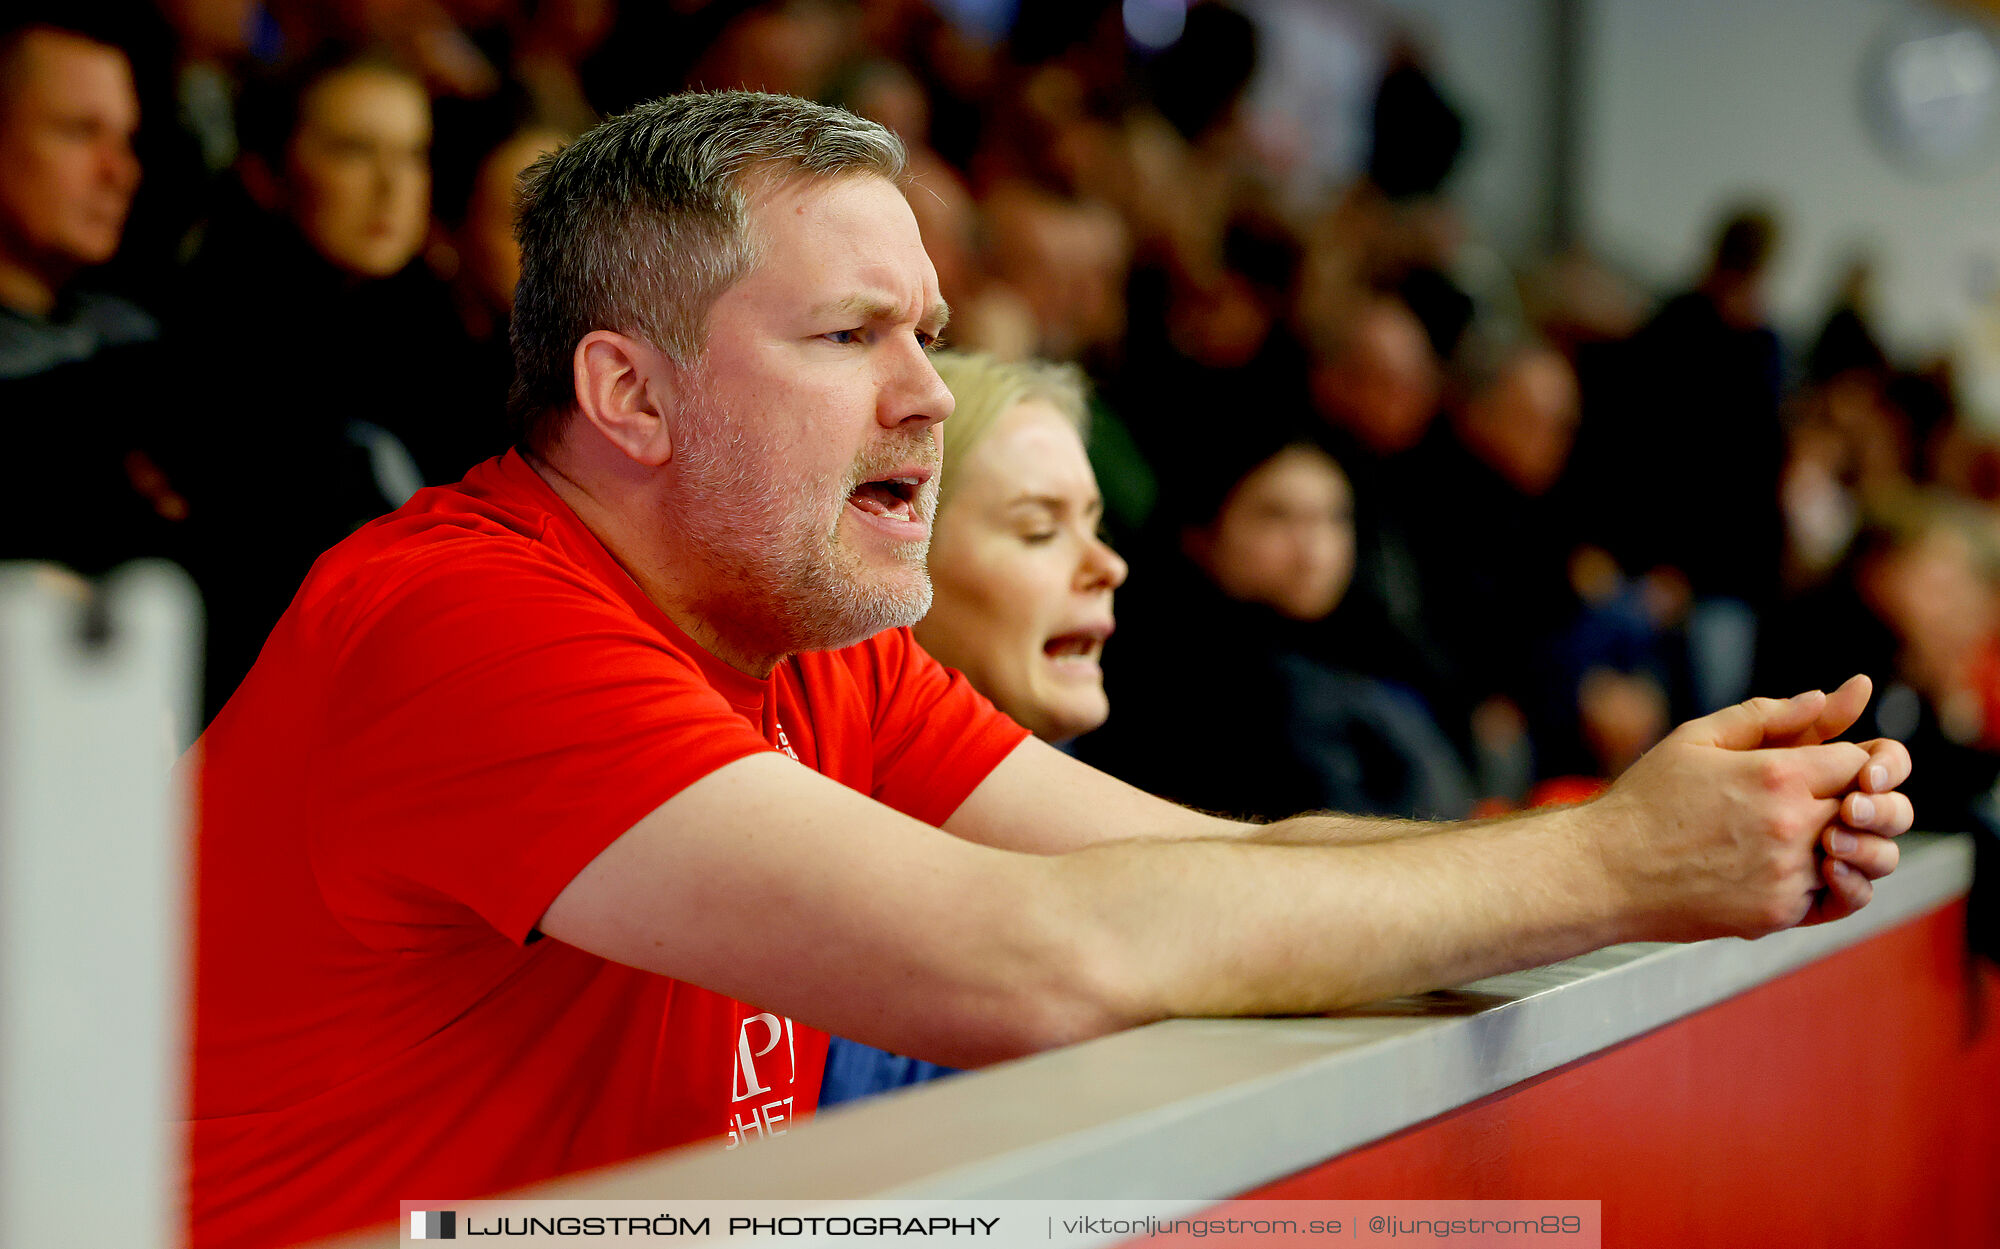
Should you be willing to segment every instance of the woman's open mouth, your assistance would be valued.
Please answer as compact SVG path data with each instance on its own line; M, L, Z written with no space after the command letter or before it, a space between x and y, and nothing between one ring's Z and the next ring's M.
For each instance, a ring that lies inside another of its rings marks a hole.
M1071 668L1087 668L1093 673L1097 670L1105 642L1114 629L1109 621L1058 634L1048 639L1043 646L1044 654L1060 667Z

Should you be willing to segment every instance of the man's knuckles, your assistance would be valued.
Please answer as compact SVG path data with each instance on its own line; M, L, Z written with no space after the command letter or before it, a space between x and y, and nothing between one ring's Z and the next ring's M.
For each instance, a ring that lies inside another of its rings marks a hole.
M1744 760L1749 784L1759 794L1780 800L1807 795L1825 794L1830 796L1854 785L1871 756L1852 742L1757 751Z
M1760 789L1739 806L1741 825L1771 853L1783 858L1795 858L1798 851L1811 846L1829 822L1839 815L1839 804L1830 799L1816 799L1801 795L1798 789L1785 785L1762 790L1760 777Z
M1751 782L1762 793L1780 797L1795 785L1796 770L1782 754L1768 753L1759 756L1754 760L1751 771Z
M1770 803L1762 806L1749 820L1751 830L1759 840L1775 847L1782 847L1799 840L1806 827L1805 818L1786 803Z
M1787 723L1799 719L1797 703L1792 699L1778 699L1758 696L1746 699L1739 705L1740 713L1764 724Z

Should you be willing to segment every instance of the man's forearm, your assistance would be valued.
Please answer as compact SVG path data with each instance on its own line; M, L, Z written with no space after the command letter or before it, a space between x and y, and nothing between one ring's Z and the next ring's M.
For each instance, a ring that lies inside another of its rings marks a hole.
M1021 753L951 819L952 838L767 752L736 760L680 792L599 854L553 901L539 925L550 936L606 958L674 976L903 1053L972 1066L1174 1015L1318 1012L1561 959L1613 941L1762 935L1810 919L1835 918L1865 903L1870 880L1894 869L1894 835L1910 827L1908 800L1889 790L1908 776L1908 754L1892 743L1760 746L1813 716L1818 700L1742 708L1684 726L1592 803L1470 824L1436 826L1316 815L1259 829L1177 809L1045 751ZM1823 842L1844 871L1821 880L1816 850ZM1081 832L1099 821L1126 837L1091 841ZM1871 797L1854 792L1858 775L1880 768ZM1860 847L1833 845L1842 830L1859 831ZM1004 837L1009 819L1029 822L1029 834Z
M1618 890L1591 847L1591 819L1575 808L1458 826L1308 817L1266 827L1245 844L1187 843L1171 846L1105 846L1065 856L1058 875L1090 929L1083 941L1110 971L1129 1023L1174 1016L1315 1013L1570 957L1629 935Z
M1240 840L1248 843L1291 846L1373 844L1468 828L1493 821L1427 821L1385 817L1352 816L1334 812L1314 812L1267 824L1249 826Z
M1907 799L1889 792L1865 806L1854 791L1867 767L1878 792L1908 776L1908 754L1893 743L1765 745L1808 730L1829 699L1818 693L1782 702L1760 699L1683 726L1593 802L1471 824L1422 825L1313 816L1258 830L1248 837L1280 844L1193 845L1153 871L1107 872L1091 851L1070 856L1077 879L1100 893L1094 914L1113 946L1124 928L1138 955L1108 964L1133 978L1134 1007L1146 1015L1319 1011L1562 959L1614 941L1755 937L1800 923L1837 917L1866 903L1869 879L1894 869L1893 837L1911 823ZM1869 830L1838 849L1843 861L1822 868L1818 849L1844 828ZM1866 694L1866 683L1851 683L1839 693L1844 703ZM1854 709L1842 706L1829 731L1844 729ZM1171 955L1149 965L1148 950Z

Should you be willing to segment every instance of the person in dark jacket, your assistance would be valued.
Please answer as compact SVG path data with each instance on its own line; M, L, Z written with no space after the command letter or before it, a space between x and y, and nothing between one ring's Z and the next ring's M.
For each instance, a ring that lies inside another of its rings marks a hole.
M447 291L418 261L430 227L430 103L424 88L406 69L371 56L342 55L251 87L245 102L239 203L224 213L194 265L188 300L169 325L189 394L198 396L174 477L188 482L203 524L203 556L195 571L210 605L208 708L218 709L252 661L310 566L324 550L454 468L468 400L456 392L467 348Z
M1078 740L1079 756L1135 785L1202 809L1263 818L1301 807L1383 815L1439 817L1466 815L1475 796L1461 762L1422 701L1409 690L1318 659L1318 623L1334 611L1347 592L1356 565L1352 497L1342 468L1320 446L1271 428L1262 440L1219 448L1210 472L1178 482L1178 550L1142 570L1116 647L1106 656L1107 693L1116 712L1107 728Z

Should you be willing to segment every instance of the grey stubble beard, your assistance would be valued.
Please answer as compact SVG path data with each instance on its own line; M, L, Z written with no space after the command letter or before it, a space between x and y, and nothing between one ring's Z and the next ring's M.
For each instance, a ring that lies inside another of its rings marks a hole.
M700 386L700 399L684 409L674 455L681 465L670 523L678 527L681 546L705 569L710 590L692 605L697 615L736 640L772 654L843 648L884 631L913 624L928 611L934 594L926 563L938 485L935 470L915 503L926 523L924 539L904 544L896 555L910 577L888 585L840 540L840 528L853 488L908 461L875 452L841 476L819 475L788 492L780 488L765 450L750 444L743 426ZM921 457L935 465L935 438Z

